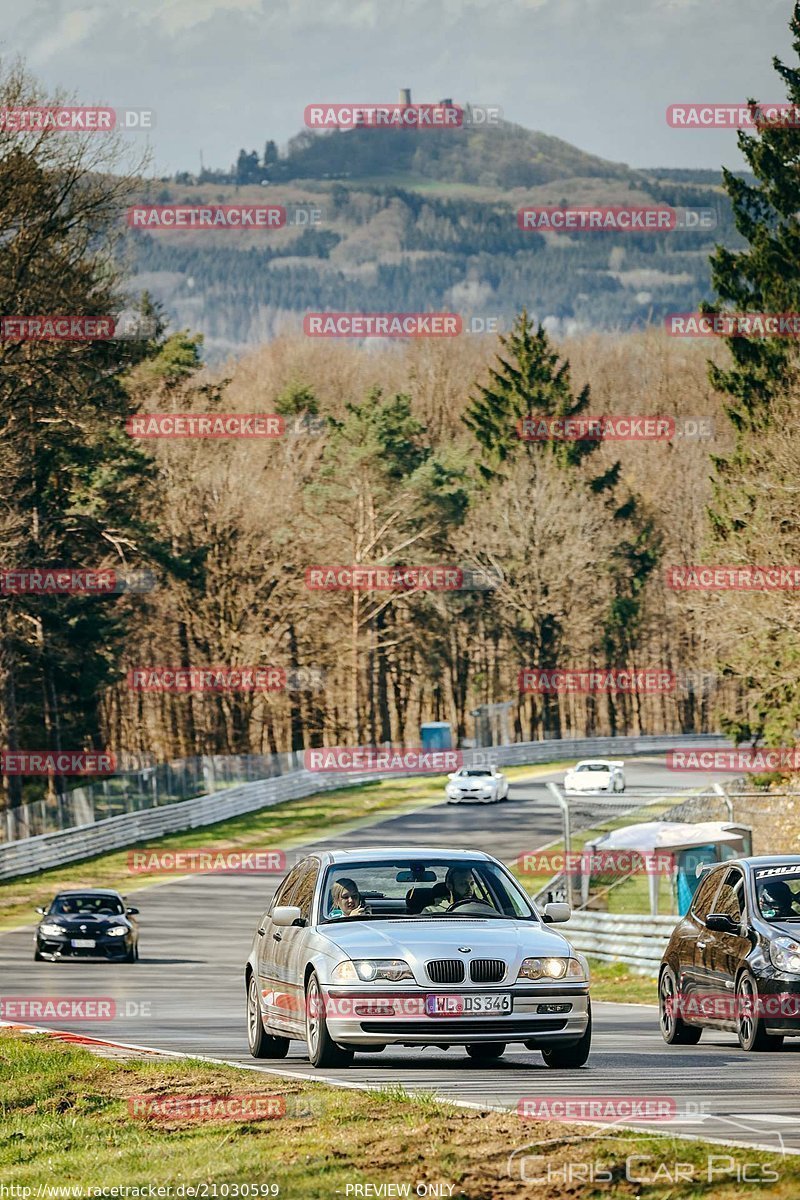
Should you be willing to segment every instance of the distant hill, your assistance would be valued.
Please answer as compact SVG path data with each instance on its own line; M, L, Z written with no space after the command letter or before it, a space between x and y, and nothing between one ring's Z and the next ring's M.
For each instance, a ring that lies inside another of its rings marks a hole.
M263 158L243 150L232 172L212 171L149 182L143 190L151 203L244 203L314 204L323 215L317 228L289 227L272 232L138 233L130 235L131 288L150 290L165 306L174 324L204 332L208 361L218 360L288 330L299 330L308 311L457 311L463 316L497 316L506 327L523 306L556 334L595 330L627 330L662 321L667 312L690 310L710 294L708 256L715 243L740 244L718 170L635 169L590 155L561 140L503 122L498 128L412 131L384 129L299 133L282 154L268 141ZM696 207L714 212L715 228L637 233L594 232L547 234L517 228L516 210L525 205L666 205Z
M629 168L586 153L565 141L503 121L490 128L463 127L451 129L410 130L374 129L334 130L322 133L305 131L290 141L287 155L262 169L262 177L277 182L328 178L360 180L398 177L505 188L530 187L560 179L579 177L623 180L631 175Z

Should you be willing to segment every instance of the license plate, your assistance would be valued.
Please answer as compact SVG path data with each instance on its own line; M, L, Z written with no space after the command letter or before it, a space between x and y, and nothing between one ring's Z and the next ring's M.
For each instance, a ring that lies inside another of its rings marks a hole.
M71 942L72 947L82 949L87 948L95 948L97 942L93 939L72 939Z
M511 1013L513 1008L512 998L511 994L466 994L462 995L446 994L426 995L426 1011L429 1016L454 1017L468 1015L494 1015Z

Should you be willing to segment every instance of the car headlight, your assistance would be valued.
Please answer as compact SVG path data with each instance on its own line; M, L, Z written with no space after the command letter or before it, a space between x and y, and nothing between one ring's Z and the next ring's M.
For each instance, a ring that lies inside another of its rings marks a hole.
M586 980L586 975L583 966L577 958L543 957L539 958L527 958L522 961L517 979L542 980L555 980L564 978Z
M54 923L43 923L40 927L40 932L46 936L58 936L66 933L66 930L61 926Z
M770 943L770 957L773 964L778 970L796 974L800 973L800 943L787 936L780 936Z
M331 977L332 982L342 983L369 982L379 980L397 982L407 979L414 979L413 974L408 964L403 960L354 960L344 962L336 966L332 972Z
M128 931L127 927L123 926L116 926L110 928L106 930L107 936L121 936L125 935Z
M458 795L460 791L459 787L456 785L448 785L445 792L449 795Z

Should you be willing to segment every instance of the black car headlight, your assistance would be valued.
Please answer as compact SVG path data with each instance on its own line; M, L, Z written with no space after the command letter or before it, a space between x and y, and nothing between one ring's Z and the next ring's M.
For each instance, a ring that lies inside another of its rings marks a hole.
M788 936L781 936L770 942L770 958L773 964L778 970L795 974L800 974L800 943Z
M46 937L60 936L66 934L67 930L63 927L54 923L45 922L39 926L39 932Z
M107 935L111 937L121 937L128 933L128 928L125 926L114 926L105 931Z

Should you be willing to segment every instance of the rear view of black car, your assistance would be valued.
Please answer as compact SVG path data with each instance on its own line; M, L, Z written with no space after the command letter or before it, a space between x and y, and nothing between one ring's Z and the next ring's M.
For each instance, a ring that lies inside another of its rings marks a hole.
M699 1041L703 1028L735 1031L743 1051L766 1051L780 1048L785 1036L800 1036L800 854L730 860L704 869L689 910L674 929L660 966L659 1001L662 1035L668 1044L692 1045Z
M123 897L117 891L102 889L83 889L58 893L47 909L37 909L43 916L36 930L34 956L36 960L57 961L68 958L104 958L108 960L132 962L138 960L138 926L134 918L139 909L126 907Z

